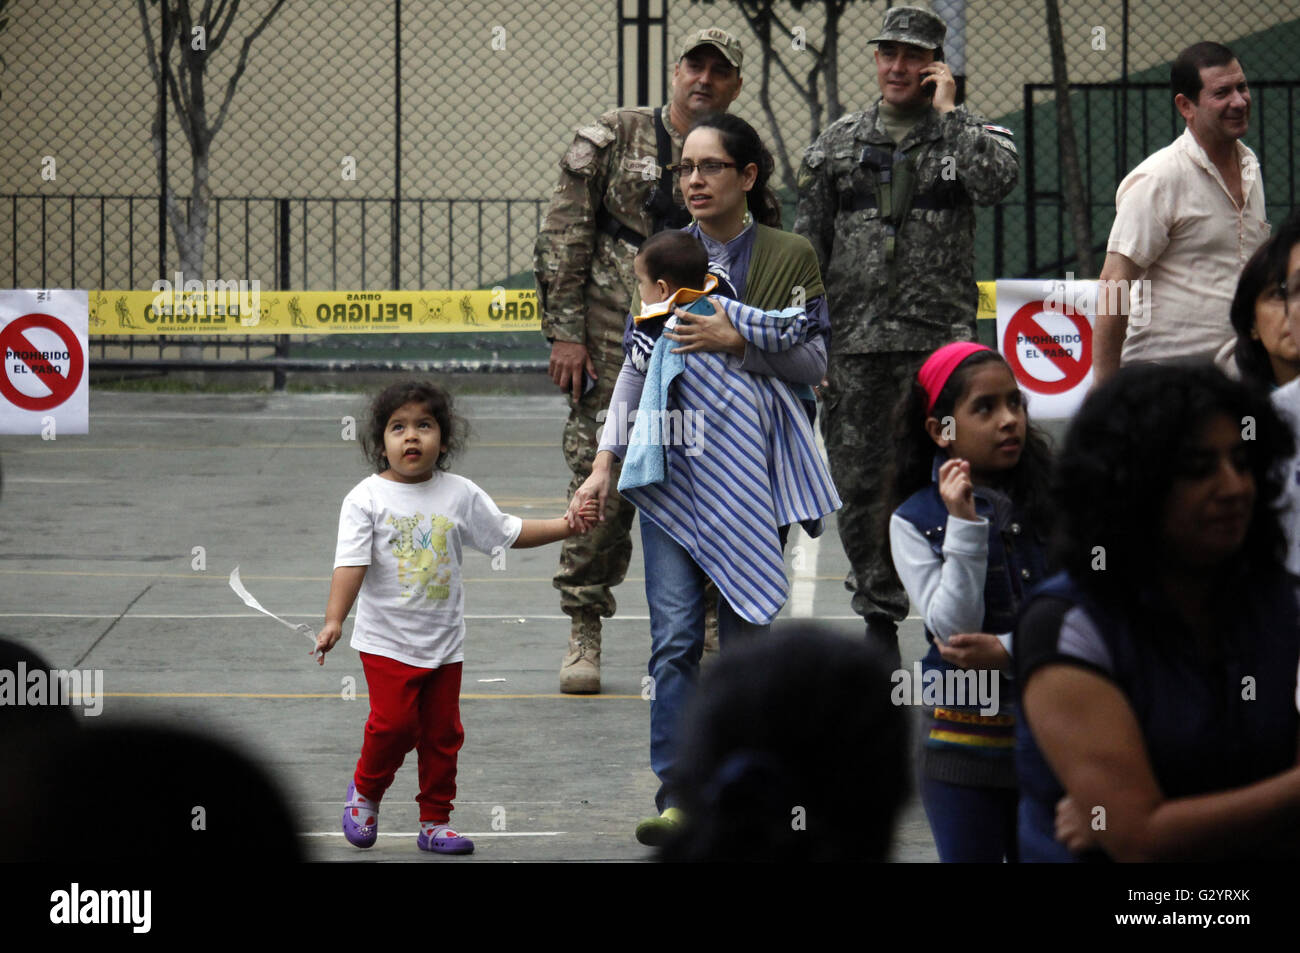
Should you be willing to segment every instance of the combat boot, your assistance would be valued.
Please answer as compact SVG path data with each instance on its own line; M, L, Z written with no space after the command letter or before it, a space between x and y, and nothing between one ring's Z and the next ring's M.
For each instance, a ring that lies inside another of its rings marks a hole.
M560 674L560 689L562 693L575 694L596 694L600 692L600 650L601 628L600 615L594 611L573 613L568 655L564 658Z

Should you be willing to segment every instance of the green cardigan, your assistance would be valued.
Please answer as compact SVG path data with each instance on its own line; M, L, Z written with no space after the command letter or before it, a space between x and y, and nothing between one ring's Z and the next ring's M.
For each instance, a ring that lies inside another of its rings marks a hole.
M804 236L756 224L756 234L745 284L744 303L762 310L779 310L803 303L794 301L793 289L802 286L804 301L825 295L815 250Z

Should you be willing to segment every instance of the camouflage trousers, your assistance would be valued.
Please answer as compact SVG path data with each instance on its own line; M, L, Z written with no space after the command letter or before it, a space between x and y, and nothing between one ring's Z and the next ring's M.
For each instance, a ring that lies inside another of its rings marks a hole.
M837 513L838 532L850 566L844 585L852 592L851 608L861 616L884 615L898 622L906 617L909 602L888 553L888 472L892 454L894 409L926 356L926 352L888 352L831 356L828 369L828 386L822 393L821 427L830 469L843 505Z
M603 617L614 616L617 607L612 588L622 582L626 574L632 551L630 531L636 510L612 488L605 507L605 520L585 535L569 537L562 543L559 568L552 583L561 592L561 610L570 615L582 610L595 610ZM570 397L570 413L563 432L563 455L573 475L566 494L569 499L590 475L598 445L598 432L603 425L621 365L597 360L593 357L597 375L596 385L575 404ZM612 472L612 484L617 485L620 467L616 462Z
M614 615L618 607L612 589L624 580L632 552L631 526L636 514L636 508L613 489L606 502L605 520L585 535L569 537L562 543L559 566L552 583L561 592L561 611L571 616L582 610L596 610L603 619ZM593 359L597 373L597 384L576 403L570 399L570 415L564 427L563 450L565 460L573 474L567 493L569 499L590 475L599 441L597 434L603 425L621 364L606 363ZM705 587L706 616L706 645L717 646L717 589L710 580ZM617 486L621 465L615 462L610 482Z

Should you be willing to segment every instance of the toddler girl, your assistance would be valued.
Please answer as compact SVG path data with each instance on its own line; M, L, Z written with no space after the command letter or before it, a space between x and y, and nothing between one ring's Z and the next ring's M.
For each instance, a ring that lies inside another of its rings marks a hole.
M325 625L317 637L317 651L327 652L339 641L343 621L359 596L351 644L360 654L369 691L370 709L361 754L347 792L342 822L345 836L354 845L366 849L376 842L379 803L408 751L417 749L421 830L416 846L439 853L471 853L474 843L447 826L454 796L457 755L464 738L458 707L465 627L460 565L463 544L486 554L554 542L587 530L595 505L565 518L524 520L501 512L485 492L469 480L445 471L447 460L460 449L465 424L452 411L451 397L437 385L412 381L390 386L374 399L363 449L377 471L351 490L343 502Z

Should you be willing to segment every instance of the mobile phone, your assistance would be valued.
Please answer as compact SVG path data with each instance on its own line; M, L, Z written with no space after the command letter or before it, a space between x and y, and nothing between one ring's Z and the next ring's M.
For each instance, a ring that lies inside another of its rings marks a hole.
M921 85L925 98L932 100L934 96L937 82L932 76L926 76ZM944 56L942 48L936 50L932 63L941 63L945 62Z

